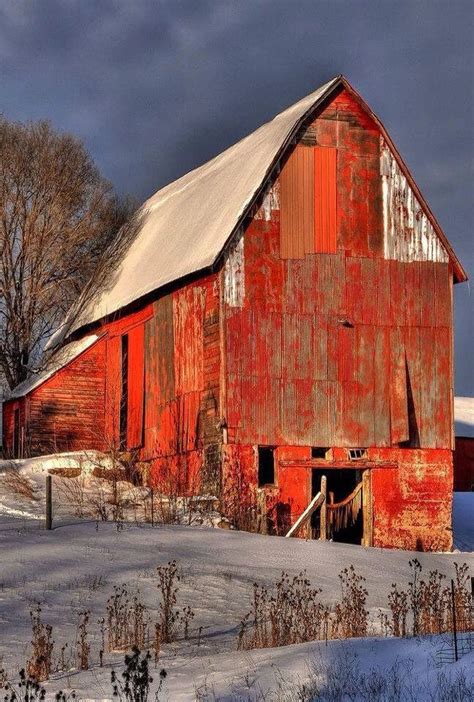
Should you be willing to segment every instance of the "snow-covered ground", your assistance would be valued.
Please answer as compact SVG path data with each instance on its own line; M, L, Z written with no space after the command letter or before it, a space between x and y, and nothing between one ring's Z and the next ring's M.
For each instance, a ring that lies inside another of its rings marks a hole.
M74 651L79 612L90 609L91 670L77 673L76 660L71 660L68 672L57 672L45 686L52 694L59 689L76 689L81 699L111 699L110 668L120 669L122 654L106 654L103 668L99 666L100 634L98 620L106 615L106 603L115 585L125 584L133 592L137 587L153 622L157 620L159 599L156 567L176 558L182 570L178 605L190 605L195 611L189 640L164 646L158 666L166 668L165 698L171 702L186 700L264 700L257 695L273 691L266 699L295 701L303 698L297 687L311 678L324 688L326 676L334 677L334 671L357 671L361 674L398 668L402 681L415 687L414 699L427 700L440 674L453 676L463 669L473 685L474 654L465 655L458 663L436 668L437 654L448 642L442 637L415 639L377 638L379 609L387 611L387 596L393 582L405 588L410 577L409 559L417 555L425 573L436 568L448 578L454 574L453 564L467 562L474 571L474 553L411 553L313 541L291 540L199 526L152 526L130 522L118 528L115 524L77 519L66 505L57 514L56 527L49 533L42 528L44 493L44 463L28 462L22 471L32 482L33 496L12 495L0 481L0 655L10 677L24 665L30 653L31 630L29 612L36 602L41 603L43 621L53 626L55 661L65 643ZM242 652L236 650L240 620L250 608L253 582L272 585L285 569L291 576L305 569L313 585L322 588L321 600L331 604L339 598L339 571L352 563L365 576L373 637L368 639L309 643L282 648ZM455 495L455 537L459 549L472 550L474 539L472 493ZM63 456L58 463L48 467L65 467Z

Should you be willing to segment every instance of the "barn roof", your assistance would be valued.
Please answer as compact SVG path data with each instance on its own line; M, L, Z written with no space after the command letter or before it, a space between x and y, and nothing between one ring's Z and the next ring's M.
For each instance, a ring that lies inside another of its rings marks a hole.
M49 346L56 346L73 332L120 310L138 299L171 283L212 267L256 200L286 147L290 142L306 117L341 84L356 97L380 127L387 143L391 146L414 191L418 196L452 260L456 280L461 281L467 277L440 227L422 196L383 126L343 76L337 76L213 159L161 189L144 203L140 212L141 219L139 231L108 286L100 291L75 320L66 318L64 325L51 340Z
M32 373L32 375L13 389L5 398L7 400L15 399L26 395L41 385L53 376L57 372L66 366L94 344L100 337L97 335L88 335L76 341L73 341L57 351L49 360L41 370Z

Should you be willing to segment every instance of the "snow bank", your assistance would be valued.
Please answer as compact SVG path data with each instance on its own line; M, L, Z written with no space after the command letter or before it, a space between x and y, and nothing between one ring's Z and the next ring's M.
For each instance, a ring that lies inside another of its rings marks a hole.
M251 679L263 690L276 686L280 675L287 682L295 678L304 679L313 660L327 664L346 652L357 653L365 670L373 666L383 669L401 656L415 660L415 672L426 679L435 676L434 656L443 641L386 640L372 639L311 644L249 652L236 652L236 644L240 620L250 607L253 582L273 584L284 568L291 576L305 568L313 584L322 588L321 598L330 604L339 597L339 571L351 563L366 577L372 626L377 626L379 607L386 610L388 593L393 581L406 588L410 575L408 563L413 553L372 549L348 545L286 539L206 528L127 526L118 530L114 524L79 523L57 528L50 532L30 528L17 519L17 528L0 529L2 568L0 579L0 654L8 671L18 670L26 662L31 637L29 610L34 602L41 602L43 620L53 626L56 656L65 643L74 646L78 613L86 608L91 611L91 670L86 672L57 673L47 686L50 691L75 687L80 696L95 699L110 699L110 669L121 665L122 654L106 654L106 666L100 669L98 662L100 639L97 622L106 613L106 604L114 585L126 584L131 589L139 588L140 595L155 621L158 617L158 601L156 567L176 558L182 569L179 596L179 606L191 605L195 611L190 641L164 647L160 665L167 669L167 698L177 702L196 699L195 688L214 689L219 699L229 699ZM453 563L466 561L474 568L474 554L420 554L419 558L425 571L436 568L450 578L454 571Z

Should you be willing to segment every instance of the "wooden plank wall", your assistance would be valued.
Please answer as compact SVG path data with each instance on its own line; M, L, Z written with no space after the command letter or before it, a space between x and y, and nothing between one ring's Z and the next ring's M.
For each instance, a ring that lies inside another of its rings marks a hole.
M19 400L21 422L25 430L25 449L31 456L56 452L80 450L84 448L95 449L104 448L105 359L105 344L100 340L59 372L33 391L26 397ZM14 401L8 405L15 406ZM6 415L8 421L8 409Z
M153 315L145 325L145 417L144 428L145 442L142 453L143 458L153 462L155 480L175 480L182 489L197 491L209 480L220 480L220 445L223 433L217 429L219 418L220 351L219 312L219 288L216 273L158 299L153 305Z

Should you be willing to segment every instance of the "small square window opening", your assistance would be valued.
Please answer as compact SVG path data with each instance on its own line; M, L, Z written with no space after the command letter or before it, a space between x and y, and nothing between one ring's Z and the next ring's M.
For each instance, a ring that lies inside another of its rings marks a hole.
M274 447L262 446L258 446L258 486L262 487L266 485L271 485L275 483L275 472Z

